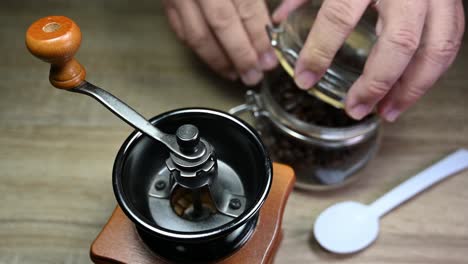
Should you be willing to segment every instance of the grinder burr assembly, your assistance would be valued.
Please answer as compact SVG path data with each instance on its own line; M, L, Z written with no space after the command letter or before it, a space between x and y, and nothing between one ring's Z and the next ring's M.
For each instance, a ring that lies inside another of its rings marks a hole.
M115 160L112 181L115 195L120 207L128 219L134 222L135 232L149 250L165 261L187 262L194 261L218 261L235 254L255 235L258 222L279 218L275 223L279 224L284 204L290 191L289 187L278 187L282 201L272 217L259 217L262 206L267 198L272 182L272 163L256 131L243 121L226 113L212 109L196 108L180 109L161 114L148 120L113 95L85 80L86 73L84 68L74 57L81 43L81 33L79 27L70 19L60 16L49 16L34 22L26 32L26 46L32 54L42 60L51 64L49 79L53 86L71 92L85 94L97 100L117 116L136 129L123 144ZM112 257L98 256L99 262ZM290 175L288 185L292 185L294 175ZM114 260L118 262L126 262L116 256ZM133 250L127 247L123 250Z

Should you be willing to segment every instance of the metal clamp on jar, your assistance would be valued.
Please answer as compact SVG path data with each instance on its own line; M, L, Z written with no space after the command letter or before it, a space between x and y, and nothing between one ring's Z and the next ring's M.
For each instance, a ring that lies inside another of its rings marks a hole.
M337 54L330 67L316 85L305 92L297 88L293 80L295 62L304 44L319 7L318 2L314 2L294 12L282 23L277 27L268 27L267 30L276 53L282 67L268 74L259 93L248 91L246 95L246 103L230 110L231 114L239 114L249 110L255 118L255 125L274 160L290 165L294 168L297 178L296 184L297 188L313 190L329 189L344 185L357 177L351 177L369 162L378 149L379 129L379 118L373 114L360 121L356 121L347 116L343 109L347 91L362 72L368 54L376 38L372 27L362 20L348 38Z

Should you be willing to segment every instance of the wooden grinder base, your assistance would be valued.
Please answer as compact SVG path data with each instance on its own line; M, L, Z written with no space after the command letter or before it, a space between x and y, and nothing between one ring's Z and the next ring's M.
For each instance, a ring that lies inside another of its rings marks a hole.
M222 264L256 263L263 264L272 263L282 237L281 225L283 212L289 195L294 184L295 178L293 170L289 167L285 165L275 163L273 166L273 180L270 192L260 212L259 219L255 230L251 238L238 250L226 258L216 261ZM99 264L110 263L137 263L144 264L148 263L163 264L170 264L173 263L158 256L149 249L146 246L140 239L134 225L126 216L118 206L114 211L108 222L91 246L91 250L90 254L92 261Z

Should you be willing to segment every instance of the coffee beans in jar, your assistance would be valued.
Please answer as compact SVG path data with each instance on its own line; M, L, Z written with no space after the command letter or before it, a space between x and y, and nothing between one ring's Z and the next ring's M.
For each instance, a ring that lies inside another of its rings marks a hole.
M379 129L379 118L375 115L370 115L363 119L358 121L348 117L344 110L336 108L307 93L296 86L292 78L280 68L268 74L259 93L251 91L247 94L247 108L253 113L255 126L274 161L290 165L295 171L297 179L296 186L301 189L316 190L336 188L357 179L357 171L365 166L372 158L378 149Z

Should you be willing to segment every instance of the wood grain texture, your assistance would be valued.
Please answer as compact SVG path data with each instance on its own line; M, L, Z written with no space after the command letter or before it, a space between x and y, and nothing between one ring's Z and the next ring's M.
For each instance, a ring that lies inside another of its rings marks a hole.
M90 263L89 247L104 225L116 204L111 185L111 174L113 161L119 148L131 129L90 98L52 89L47 78L48 66L29 55L24 44L24 32L32 22L43 16L58 14L68 16L78 23L83 33L83 43L76 57L85 64L88 72L87 79L120 97L148 117L176 108L188 106L202 106L225 110L242 102L245 89L240 84L221 80L193 57L190 51L176 41L166 21L159 1L138 1L138 5L128 1L30 0L16 1L0 0L0 49L2 49L0 71L0 263L63 263L67 264ZM318 247L311 237L312 225L318 214L329 205L342 200L353 200L369 203L412 175L459 147L468 147L468 73L468 42L465 41L454 66L420 102L394 124L385 124L381 148L375 159L359 175L363 179L348 187L335 192L313 193L294 191L289 199L283 221L284 237L274 263L341 263L345 264L428 263L466 264L468 243L468 172L466 171L439 184L383 218L381 224L381 233L375 244L365 251L351 256L340 257L328 253Z
M282 238L281 229L282 217L287 200L295 181L294 172L290 167L280 164L274 164L273 170L274 172L273 180L269 195L261 209L256 229L245 245L231 255L213 263L224 264L252 263L267 264L273 263L274 257ZM90 254L93 262L100 264L125 263L141 263L168 264L175 263L166 260L156 255L147 248L139 237L134 225L126 216L118 206L99 235L93 243L91 247Z

